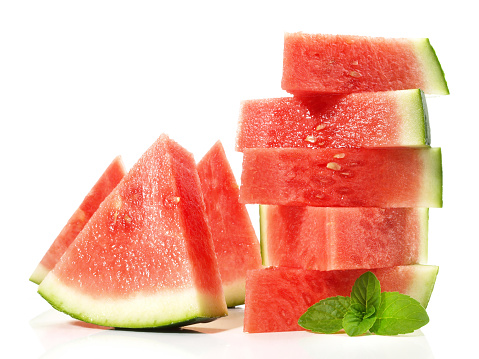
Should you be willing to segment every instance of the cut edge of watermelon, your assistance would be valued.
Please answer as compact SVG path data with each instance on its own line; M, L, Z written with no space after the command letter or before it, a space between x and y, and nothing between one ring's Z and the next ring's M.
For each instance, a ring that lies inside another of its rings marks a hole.
M440 147L431 147L429 151L422 151L424 169L423 174L421 194L421 199L418 203L428 203L427 207L438 208L443 208L443 183L442 160L442 152Z
M421 143L425 145L430 145L431 141L429 119L425 96L423 91L419 88L414 90L403 90L395 91L396 101L398 107L398 111L401 115L402 121L400 142L407 146L408 144L415 145ZM419 119L423 119L422 123L419 123Z
M56 277L54 273L50 272L39 286L38 293L56 309L76 319L86 322L102 326L122 328L140 328L173 327L199 322L208 322L220 317L228 316L226 308L217 306L218 300L207 294L198 292L195 288L186 288L179 290L172 290L168 292L164 290L157 294L140 295L141 293L125 298L95 298L87 295L64 284Z
M439 266L433 265L417 264L413 265L418 271L422 272L421 275L414 276L413 280L408 289L408 293L411 297L416 299L424 308L426 308L430 300L436 281L439 270Z
M426 79L425 88L421 89L426 93L436 95L449 95L449 91L444 72L437 56L437 55L428 38L418 38L413 40L418 60L422 65L424 79Z

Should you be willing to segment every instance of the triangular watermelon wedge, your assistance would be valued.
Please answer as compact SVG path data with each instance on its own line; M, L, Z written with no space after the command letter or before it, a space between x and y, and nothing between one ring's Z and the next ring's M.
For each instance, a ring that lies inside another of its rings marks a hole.
M55 267L39 286L38 292L57 309L83 321L106 326L135 328L168 326L201 321L208 321L228 314L210 232L205 215L205 210L195 161L193 155L163 134L145 153L101 205Z
M246 274L248 270L262 268L259 242L245 205L239 202L239 188L221 142L217 141L198 163L198 171L205 200L206 211L210 226L220 271L226 302L229 307L244 304Z
M30 277L30 281L39 285L51 269L52 270L63 254L80 232L104 199L118 184L125 174L124 166L121 157L117 156L110 164L89 192L80 205L70 218L50 247Z

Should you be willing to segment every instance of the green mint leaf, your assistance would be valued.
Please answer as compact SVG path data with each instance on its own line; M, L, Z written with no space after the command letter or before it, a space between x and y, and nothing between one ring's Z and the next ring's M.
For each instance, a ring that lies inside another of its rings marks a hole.
M300 326L308 330L315 332L328 334L337 332L343 329L343 318L350 305L350 297L338 296L336 297L331 297L320 301L312 306L299 318L298 323Z
M344 329L349 336L356 336L361 335L365 333L373 326L376 321L376 309L374 306L370 306L369 309L365 310L361 303L355 303L351 304L349 309L346 313L344 317L342 322Z
M418 301L404 294L396 292L383 292L381 296L381 303L376 314L378 319L370 329L370 331L379 335L390 335L405 334L413 332L429 322L429 318L425 310Z
M377 310L380 304L381 300L381 290L380 283L376 276L372 272L368 271L360 276L355 282L352 289L351 294L351 304L360 304L363 308L363 312L370 312L370 308L373 307Z

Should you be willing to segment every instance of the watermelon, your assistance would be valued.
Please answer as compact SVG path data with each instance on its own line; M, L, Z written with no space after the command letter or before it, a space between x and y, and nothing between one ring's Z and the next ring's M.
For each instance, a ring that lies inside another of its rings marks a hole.
M125 170L120 156L117 156L111 163L100 177L68 221L43 257L30 277L30 281L39 284L56 264L69 246L80 232L104 199L118 184L125 174Z
M430 145L430 134L426 103L421 90L411 90L340 94L326 94L308 97L289 97L247 100L242 102L236 140L236 150L242 152L244 148L271 147L318 148L384 147Z
M339 93L368 92L413 89L421 88L426 94L449 94L443 71L433 48L427 38L390 38L359 36L295 33L286 33L284 37L283 70L281 85L283 90L296 95L318 93Z
M259 242L247 211L244 204L239 203L239 189L222 144L218 140L198 163L198 172L205 201L207 217L209 222L216 253L226 301L228 307L244 304L246 274L247 270L261 268L261 258Z
M355 281L366 269L327 271L321 271L279 267L270 267L263 269L249 271L246 284L246 299L244 315L244 331L250 333L304 330L297 323L298 319L310 306L323 299L337 295L348 296ZM430 265L410 265L376 269L370 270L376 275L380 282L382 291L396 291L410 296L419 301L425 308L428 304L435 282L439 267Z
M440 148L423 147L415 147L338 149L264 148L244 149L243 168L241 177L240 200L244 203L252 203L282 205L300 205L328 207L442 207L442 168Z
M164 133L142 156L118 185L103 202L54 268L39 285L38 292L55 308L83 321L105 326L135 328L180 325L197 321L209 321L228 314L210 231L208 226L198 174L193 156Z
M421 263L427 263L428 221L428 208L388 208L366 207L321 207L260 205L260 225L262 258L264 266L280 266L320 270L358 269L388 267Z

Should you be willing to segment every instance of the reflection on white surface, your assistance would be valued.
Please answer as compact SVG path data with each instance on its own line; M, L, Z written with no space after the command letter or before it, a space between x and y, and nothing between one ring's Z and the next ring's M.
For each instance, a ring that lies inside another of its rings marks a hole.
M345 334L324 335L305 332L293 332L249 334L243 332L243 307L229 309L229 316L209 323L197 324L175 330L119 330L82 323L54 310L50 310L31 320L30 324L45 348L45 352L41 358L76 358L108 356L127 357L150 354L171 358L258 358L343 358L392 358L423 359L434 358L426 338L420 330L408 335L390 337L373 335L367 335L359 337L349 337Z

